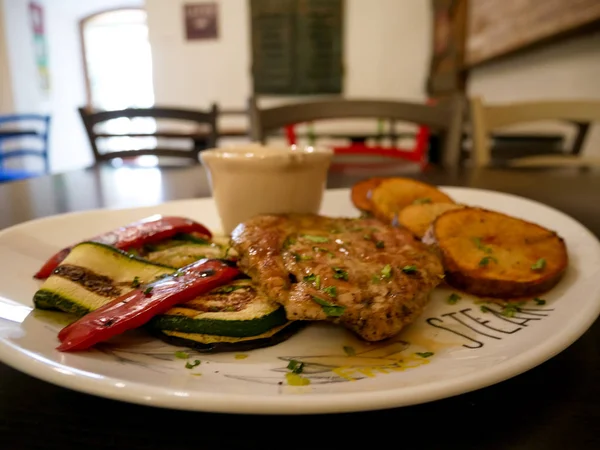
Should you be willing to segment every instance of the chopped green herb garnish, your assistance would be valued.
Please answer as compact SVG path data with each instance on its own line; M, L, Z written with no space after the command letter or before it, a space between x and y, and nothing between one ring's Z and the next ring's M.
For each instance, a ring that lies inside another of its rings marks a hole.
M189 354L187 352L183 351L176 351L175 353L175 357L181 359L185 359L189 358Z
M543 258L541 258L537 260L531 267L532 270L542 270L544 269L546 264L546 260Z
M296 360L290 360L288 364L287 368L292 371L292 373L298 374L302 373L304 365L304 363Z
M292 245L296 243L296 238L292 236L287 236L284 241L283 244L283 248L286 249L290 247Z
M364 230L364 228L362 227L356 227L352 228L349 228L348 231L353 232L359 232Z
M453 293L448 297L447 302L450 304L456 304L461 298L458 294L454 293Z
M185 366L187 369L191 369L201 364L201 361L199 360L194 360L192 363L188 362L187 361Z
M402 271L407 274L412 274L417 272L417 267L413 265L407 265L402 268Z
M483 304L480 308L481 311L485 313L492 311L490 309L490 308L484 305Z
M432 352L418 352L415 354L423 358L427 358L432 356L435 354Z
M294 256L296 262L298 262L302 260L312 260L312 256L306 255L301 255L297 253L293 253L293 257Z
M536 297L535 299L534 297L534 300L537 306L538 305L544 305L546 304L546 300L542 299Z
M484 252L489 254L492 253L492 249L489 247L484 245L482 242L481 238L477 237L475 237L474 236L473 241L478 249L484 251Z
M329 242L329 239L326 237L310 235L303 235L302 237L310 241L317 243L325 243Z
M498 262L497 259L491 256L485 256L487 257L483 257L479 262L479 266L481 267L485 267L488 265L490 261L494 261L496 263Z
M248 286L246 285L228 285L216 289L211 292L216 293L230 293L240 289L248 288Z
M382 241L377 241L375 245L377 249L383 249L385 246L384 242Z
M342 231L338 229L332 229L331 231L330 229L330 234L338 234L342 233Z
M351 356L355 356L356 354L356 352L354 348L350 346L344 346L343 349L346 354L346 355Z
M333 268L334 272L334 278L337 279L341 279L345 281L348 281L348 273L344 269L337 267L335 267Z
M312 282L316 280L316 275L313 273L312 273L309 275L304 277L303 280L308 282Z
M131 287L136 288L140 286L141 284L140 280L138 276L135 276L131 284Z
M332 252L325 248L315 246L314 248L313 246L313 251L318 252L322 252L327 254L331 257L333 257L335 256Z
M509 303L507 303L501 312L502 315L506 317L512 317L516 314L515 313L519 312L519 309L517 305Z
M335 286L330 286L323 288L323 292L327 293L328 295L332 297L336 297L337 295L337 290Z
M320 289L321 283L321 279L320 275L317 275L315 279L315 287L318 289Z
M385 279L387 279L391 278L392 274L392 268L390 264L387 264L381 271L381 277Z
M379 276L377 275L373 275L372 280L373 283L375 284L379 284L381 280Z
M313 301L320 305L324 313L328 316L334 317L338 317L342 315L346 308L342 306L335 305L315 296L312 296Z
M142 292L146 295L151 295L153 289L154 288L150 286L148 287Z
M372 240L372 238L373 236L369 234L365 235L362 237L366 240Z
M419 198L413 201L413 204L421 204L432 203L432 199L427 197L423 198Z

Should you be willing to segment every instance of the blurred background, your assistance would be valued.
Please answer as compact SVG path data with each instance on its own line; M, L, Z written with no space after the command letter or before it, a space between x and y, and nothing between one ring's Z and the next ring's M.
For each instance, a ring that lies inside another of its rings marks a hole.
M600 2L593 0L302 0L0 0L0 131L30 130L34 125L3 126L1 116L34 114L49 118L47 138L48 171L54 173L90 166L96 162L80 110L118 110L126 108L174 107L205 111L218 106L218 145L250 141L248 102L252 96L264 107L323 98L361 99L436 102L455 95L481 97L486 103L552 99L600 100ZM562 124L537 121L494 136L494 151L510 156L513 148L561 152L576 140L577 130ZM381 120L346 120L297 125L298 139L314 140L315 136L340 145L358 139L368 142L381 136L389 125ZM137 149L157 145L156 120L143 118L115 118L102 130L111 137L106 148L124 145ZM600 129L597 124L589 127L581 153L600 157ZM393 130L409 147L419 131L414 125L404 124ZM18 162L30 169L38 162Z

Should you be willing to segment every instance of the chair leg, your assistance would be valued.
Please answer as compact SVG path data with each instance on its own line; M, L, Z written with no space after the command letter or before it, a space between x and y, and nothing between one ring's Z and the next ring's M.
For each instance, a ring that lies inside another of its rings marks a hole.
M285 131L288 143L288 145L293 146L291 145L296 145L295 125L289 125L285 127Z

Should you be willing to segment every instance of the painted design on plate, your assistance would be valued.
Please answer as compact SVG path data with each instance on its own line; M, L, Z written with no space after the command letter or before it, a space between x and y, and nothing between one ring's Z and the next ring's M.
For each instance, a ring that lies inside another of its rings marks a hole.
M284 363L270 371L279 375L254 376L224 375L229 378L265 384L281 385L286 383L292 385L324 384L357 381L367 378L372 378L377 375L403 371L421 366L430 362L428 358L434 354L432 352L412 353L407 350L411 349L411 344L400 339L394 339L383 344L374 344L364 350L358 351L349 346L340 346L339 353L307 355L281 356L277 358ZM300 368L296 374L294 368Z
M415 368L429 363L433 352L416 352L409 342L396 338L381 344L370 344L366 343L356 350L349 346L340 346L338 353L279 356L273 357L276 367L267 370L265 375L241 375L211 368L212 373L218 373L227 378L264 384L279 385L285 384L298 385L301 379L309 381L303 384L323 384L356 381L381 375ZM88 352L100 357L110 357L113 362L138 366L159 373L174 372L198 368L203 369L211 365L220 367L223 362L238 362L249 357L249 353L224 353L214 354L197 352L191 349L175 347L140 333L131 333L115 342L101 344ZM301 372L296 374L289 367L291 362L302 366ZM201 375L197 372L189 372L193 375Z
M462 338L466 341L462 346L471 349L477 349L483 347L488 340L501 340L507 336L518 332L529 326L531 322L539 321L548 316L554 309L550 308L532 308L520 306L515 306L509 309L507 314L506 307L502 307L496 304L485 304L478 308L464 308L457 311L448 312L435 317L426 318L426 323L433 327L446 331Z
M438 350L455 348L480 349L488 342L502 340L549 316L554 309L540 306L532 307L525 302L510 304L484 302L476 299L468 299L469 306L460 308L454 307L449 311L433 316L425 316L410 329L389 340L378 343L371 343L355 340L345 346L343 340L336 344L336 350L317 353L269 356L270 368L247 374L215 369L225 363L240 363L248 358L251 353L204 353L167 344L141 331L132 331L111 341L97 346L89 352L100 358L107 358L116 363L137 366L156 373L174 373L185 371L195 376L202 375L201 371L212 365L210 372L234 380L277 386L287 385L302 386L352 382L413 369L426 365L435 360ZM33 310L33 316L44 324L44 328L55 334L74 318L63 313ZM438 339L422 338L427 328L435 330Z

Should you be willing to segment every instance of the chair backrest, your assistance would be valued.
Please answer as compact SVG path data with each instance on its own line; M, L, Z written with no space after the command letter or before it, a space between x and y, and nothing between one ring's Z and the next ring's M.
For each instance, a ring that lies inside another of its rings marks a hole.
M443 165L448 166L457 165L460 155L460 151L464 113L464 100L459 96L439 102L435 105L413 102L349 99L326 100L297 103L263 109L259 108L255 97L251 97L249 101L249 110L252 140L265 143L267 136L270 132L292 124L328 119L364 118L390 119L428 126L432 131L436 131L443 136Z
M481 96L475 96L470 99L470 115L472 130L474 164L479 167L490 165L491 158L490 137L492 132L500 128L512 125L552 120L561 121L572 123L579 127L579 134L573 147L573 153L578 154L581 148L590 123L595 122L600 122L600 101L566 100L525 101L501 104L485 104Z
M100 111L92 111L85 107L78 108L87 133L96 163L117 158L128 158L146 155L151 155L161 157L175 157L188 159L195 163L199 162L198 153L204 149L216 146L218 135L217 125L218 109L214 103L209 111L167 107L137 108L128 108L120 110ZM175 120L199 125L199 129L191 132L173 131L164 131L158 130L152 133L131 132L127 133L106 133L96 130L97 125L112 120L122 118L146 118ZM188 139L192 141L192 149L186 149L158 146L153 148L139 149L130 149L105 152L101 152L98 145L99 139L129 137L135 138L146 137L153 137L159 139ZM201 127L208 128L206 132Z
M0 116L0 168L2 168L4 161L14 158L21 158L31 156L41 158L43 162L43 173L49 173L49 155L48 142L50 126L50 116L42 114L13 114ZM6 143L20 141L25 144L15 146L15 149L8 149ZM30 145L30 140L34 140L39 143L38 147Z

